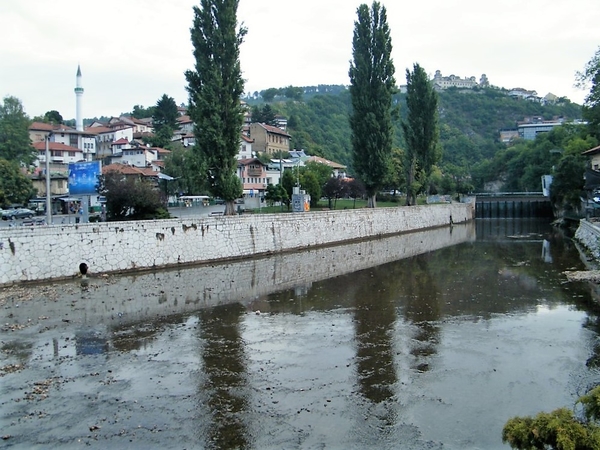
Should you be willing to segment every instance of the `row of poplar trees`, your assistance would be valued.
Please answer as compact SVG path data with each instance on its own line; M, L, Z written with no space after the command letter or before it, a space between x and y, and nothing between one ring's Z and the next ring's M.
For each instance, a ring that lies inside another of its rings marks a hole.
M376 196L383 186L390 170L393 141L393 121L399 111L392 106L392 99L396 91L395 70L391 55L392 45L385 7L375 1L370 8L364 4L358 7L353 38L353 60L350 66L349 74L351 83L350 90L353 110L350 119L353 162L356 174L363 182L367 191L369 207L376 207ZM403 166L406 179L407 205L415 205L417 192L424 188L434 165L441 155L438 146L437 95L424 69L418 64L414 64L413 71L406 69L407 87L407 118L401 123L405 144L403 155Z
M242 195L242 185L236 174L237 163L235 158L239 145L239 135L243 120L243 112L240 101L244 88L239 58L239 49L248 30L237 23L238 0L201 0L200 5L195 7L191 38L194 49L195 68L184 73L188 82L189 104L188 111L196 129L193 161L188 161L208 183L212 195L226 201L226 215L235 214L234 200ZM376 194L382 189L392 167L393 121L399 114L392 104L392 97L396 91L395 70L391 55L392 45L386 10L378 1L370 7L364 4L358 7L353 39L353 60L350 65L349 73L351 84L350 88L353 110L350 118L355 176L363 182L369 199L368 207L376 207ZM405 143L403 163L407 183L407 205L415 205L417 192L422 189L439 154L437 120L437 96L423 68L415 64L412 72L407 69L407 115L402 127Z

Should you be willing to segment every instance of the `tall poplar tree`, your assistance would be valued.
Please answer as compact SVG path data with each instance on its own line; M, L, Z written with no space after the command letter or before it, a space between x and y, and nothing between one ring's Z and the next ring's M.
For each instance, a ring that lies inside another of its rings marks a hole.
M438 102L437 94L424 69L417 62L413 67L413 73L406 69L407 87L407 117L402 123L402 128L406 145L404 166L406 171L407 196L406 205L416 205L416 194L425 188L432 169L441 156L437 143L439 137L437 108Z
M396 90L394 75L395 70L391 55L392 47L390 31L387 21L386 9L375 1L370 9L366 4L360 5L357 10L358 19L355 23L353 39L353 58L349 70L352 111L350 119L353 165L356 175L363 183L368 196L368 207L376 207L376 194L383 186L389 169L393 140L392 111L392 97Z
M247 30L242 26L238 27L237 16L238 0L201 0L200 7L194 6L194 21L191 30L191 39L194 47L195 69L186 71L185 75L188 82L189 104L188 112L194 124L195 141L194 150L196 167L206 177L212 195L224 199L226 203L225 215L235 215L234 200L242 195L242 183L236 175L237 165L236 156L240 143L240 138L243 122L243 111L240 100L244 90L239 57L239 49Z

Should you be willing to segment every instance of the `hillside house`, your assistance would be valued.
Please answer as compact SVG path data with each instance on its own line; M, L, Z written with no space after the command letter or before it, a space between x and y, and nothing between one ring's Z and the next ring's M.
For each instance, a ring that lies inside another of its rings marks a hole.
M249 131L249 137L254 140L252 147L255 152L266 153L270 155L281 152L288 152L290 149L290 144L291 136L280 128L260 123L251 123Z

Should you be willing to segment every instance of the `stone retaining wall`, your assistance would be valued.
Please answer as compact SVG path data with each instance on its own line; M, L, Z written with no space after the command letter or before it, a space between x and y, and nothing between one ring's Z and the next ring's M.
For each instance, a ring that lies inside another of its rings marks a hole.
M77 275L80 262L86 263L94 273L122 272L224 260L247 258L252 256L285 252L344 242L444 226L452 223L463 223L474 219L474 203L452 203L441 205L315 212L288 214L245 215L232 217L208 217L149 221L97 223L73 225L56 225L41 227L8 228L0 230L0 284L67 278Z
M582 219L576 232L575 237L581 244L587 248L596 260L600 260L600 224L591 222L585 219Z

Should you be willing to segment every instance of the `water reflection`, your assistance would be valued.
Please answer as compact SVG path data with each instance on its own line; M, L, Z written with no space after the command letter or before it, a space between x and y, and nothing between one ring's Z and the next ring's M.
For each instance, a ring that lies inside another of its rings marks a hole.
M97 397L127 399L147 408L133 415L131 422L143 421L151 408L153 420L165 421L165 431L195 439L179 446L158 434L155 443L186 448L383 448L396 448L400 441L408 448L501 448L499 429L507 417L565 406L597 379L595 372L600 366L600 313L590 305L589 287L565 283L561 271L582 267L572 244L545 224L478 223L477 241L465 228L446 229L260 260L140 275L103 283L92 279L84 291L78 285L60 301L42 301L40 310L20 308L8 303L6 309L18 323L45 313L60 324L24 334L6 333L2 348L6 358L42 361L53 353L58 366L65 358L64 344L77 347L69 354L80 358L67 373ZM89 373L113 373L116 382L100 386ZM175 400L178 406L160 409L161 403ZM140 367L152 373L143 378Z
M203 344L201 349L205 380L200 389L200 398L207 397L206 406L210 409L211 422L205 438L207 448L228 449L241 449L248 448L250 443L244 419L248 408L248 394L246 362L247 358L244 349L244 343L239 326L245 311L240 304L230 304L207 309L200 311L200 334Z
M397 380L394 358L393 338L396 315L394 300L395 292L384 284L380 284L373 271L363 271L354 278L351 284L357 287L346 294L352 295L351 301L354 305L354 315L356 350L356 362L360 391L366 398L375 403L379 403L389 399L394 396L394 386Z

